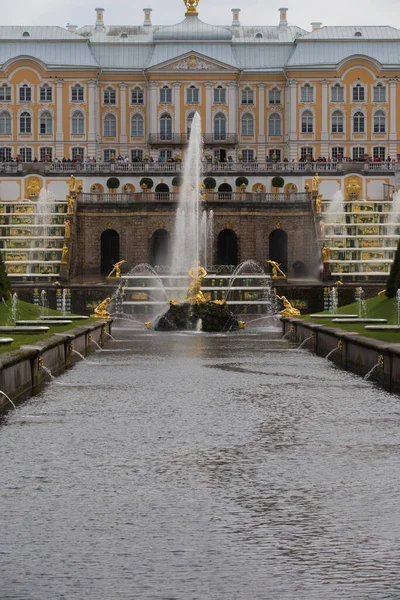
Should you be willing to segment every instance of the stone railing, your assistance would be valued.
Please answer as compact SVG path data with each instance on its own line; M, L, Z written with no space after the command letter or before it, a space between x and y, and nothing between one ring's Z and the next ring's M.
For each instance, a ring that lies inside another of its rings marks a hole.
M78 193L78 203L85 204L100 204L104 203L119 204L158 202L173 203L179 201L179 193L169 192L141 192L124 194L116 193ZM203 202L249 202L257 204L280 202L285 203L300 203L310 201L311 197L309 193L260 193L238 192L207 192L203 198Z

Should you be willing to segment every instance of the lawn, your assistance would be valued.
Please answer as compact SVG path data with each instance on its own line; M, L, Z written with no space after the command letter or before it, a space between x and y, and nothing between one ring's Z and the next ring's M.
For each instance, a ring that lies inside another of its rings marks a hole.
M302 319L332 327L346 331L358 333L366 337L390 343L400 343L400 332L370 331L364 329L367 324L348 323L350 324L340 323L334 323L331 318L320 319L312 318L308 315L300 315ZM397 325L397 303L396 298L388 298L384 296L377 296L366 301L367 311L366 318L383 318L388 320L387 324L393 324ZM354 314L358 315L358 302L339 307L336 314ZM318 314L329 314L329 311L324 311Z
M44 334L36 334L32 335L26 334L0 333L0 337L10 337L15 340L12 344L5 346L0 346L0 353L4 353L18 348L22 345L30 345L40 340L48 338L56 333L61 333L69 331L75 327L98 321L96 318L90 318L83 321L77 321L67 325L57 326L49 326L49 331ZM18 300L17 303L17 320L39 320L41 312L40 306ZM0 300L0 325L4 326L11 325L11 296L4 305ZM61 312L50 308L45 310L48 316L62 316ZM64 318L68 319L69 315Z

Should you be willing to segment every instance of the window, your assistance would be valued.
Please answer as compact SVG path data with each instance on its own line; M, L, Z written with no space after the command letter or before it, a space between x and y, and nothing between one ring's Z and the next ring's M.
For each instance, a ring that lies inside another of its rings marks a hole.
M19 101L22 102L31 102L32 100L32 90L26 83L19 88Z
M143 160L143 150L141 149L134 149L132 150L131 151L131 162L142 162Z
M365 100L365 89L361 84L357 84L357 85L353 87L353 95L352 97L353 101L357 101L355 102L361 101L361 102Z
M28 38L30 37L30 33L28 31L24 31L22 34L23 39L24 38Z
M256 33L255 36L256 39L260 39L264 37L263 36L262 33Z
M22 134L31 134L32 132L32 122L31 115L27 112L22 112L19 118L19 132Z
M2 84L4 85L0 86L0 102L6 102L11 101L11 87L6 84Z
M300 160L305 161L313 162L313 147L302 147L300 150Z
M31 148L27 148L23 147L19 149L19 154L21 157L22 162L32 162L32 150Z
M84 120L84 116L82 112L80 111L75 111L72 115L72 135L83 135L84 133L84 129L85 125Z
M12 148L7 147L4 147L0 148L0 161L3 162L10 162L12 159Z
M344 147L334 147L331 149L331 153L332 159L337 160L342 160L344 156Z
M114 149L106 149L103 154L105 163L106 162L109 162L114 161L117 155L116 150Z
M172 89L167 86L164 86L164 87L160 89L160 103L163 104L168 104L172 103Z
M270 158L275 162L280 162L281 160L281 150L279 149L269 149L268 154L269 158Z
M83 87L79 84L75 84L71 89L71 101L74 102L83 102L84 100L84 91Z
M301 87L301 101L304 102L313 102L314 91L313 87L309 84L305 84L305 85Z
M79 161L83 160L83 159L85 155L85 149L82 147L75 147L71 149L71 156L73 160Z
M365 156L365 148L363 147L356 147L352 149L352 156L353 160L357 161L358 160L363 161Z
M377 85L373 87L373 101L376 102L386 102L386 87L382 84L377 84Z
M186 90L186 95L187 103L190 104L195 104L199 103L199 90L193 85Z
M353 119L353 133L365 133L365 118L363 113L359 111L354 114Z
M344 100L344 87L339 84L335 84L331 89L331 102L343 102Z
M115 105L116 103L116 90L111 87L108 87L104 90L103 95L103 104L108 105Z
M111 114L107 114L104 119L104 137L116 137L116 120L115 116Z
M241 122L241 135L244 136L253 136L254 134L254 119L252 115L248 113L246 113L242 115Z
M0 113L0 135L11 135L11 116L9 112L5 111L4 111Z
M272 88L269 92L269 104L272 105L280 105L281 103L281 92L282 91L277 88Z
M144 135L144 121L143 116L139 114L136 114L132 116L131 123L131 136L134 137L143 137Z
M196 113L192 112L188 114L187 119L187 134L189 138L190 136L193 120Z
M268 123L268 132L270 136L278 136L282 135L281 124L281 116L277 113L273 113L269 116Z
M253 105L254 103L254 93L252 89L248 87L247 87L241 91L241 103L247 105Z
M243 162L253 162L254 160L254 150L250 149L246 149L242 151L242 158Z
M226 118L224 114L222 113L217 113L214 117L214 139L217 140L225 140L226 138Z
M40 135L51 135L53 131L53 121L51 113L46 111L40 115L39 124L39 131Z
M214 90L214 104L225 104L226 102L226 89L221 86L217 86Z
M344 120L343 115L341 111L335 111L332 113L331 128L331 132L334 133L343 133L344 131Z
M144 103L144 91L138 87L135 87L131 92L131 102L132 104L143 105Z
M384 112L380 110L374 113L373 120L373 129L374 133L385 133L386 131L386 117Z
M313 133L313 115L311 111L305 111L302 113L301 120L301 133L305 134L312 133Z
M171 140L172 138L172 120L171 116L167 113L165 113L161 115L160 120L160 139L163 140Z
M161 151L160 149L159 156L164 160L162 161L166 161L168 159L172 158L172 150L168 149L162 149Z
M386 152L386 147L374 147L373 150L373 157L374 159L378 159L382 161L384 161L386 160L387 150Z
M47 84L42 85L40 88L39 98L41 102L52 102L52 87Z
M39 152L40 161L45 162L52 162L53 158L53 149L50 147L41 147Z

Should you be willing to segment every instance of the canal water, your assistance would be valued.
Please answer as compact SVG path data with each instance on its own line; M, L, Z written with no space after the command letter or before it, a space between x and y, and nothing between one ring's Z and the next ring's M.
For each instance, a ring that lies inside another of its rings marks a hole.
M266 331L222 335L137 333L124 330L113 332L119 341L110 344L48 385L42 394L2 417L0 428L1 469L0 598L6 600L398 600L400 593L400 399L312 354L271 338Z

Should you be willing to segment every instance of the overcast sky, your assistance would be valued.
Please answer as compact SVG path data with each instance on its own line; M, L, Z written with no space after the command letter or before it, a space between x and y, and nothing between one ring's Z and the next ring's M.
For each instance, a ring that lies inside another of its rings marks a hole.
M278 7L289 7L288 16L289 25L297 25L309 31L311 21L320 21L325 25L389 25L400 28L400 0L361 0L350 2L346 0L334 0L330 2L322 0L284 0L277 2L266 0L254 0L250 2L242 0L200 0L198 10L200 19L211 24L231 24L231 8L241 8L240 19L242 25L277 25L279 16ZM153 24L172 24L181 21L184 17L185 8L182 0L97 0L92 2L88 0L19 0L6 5L8 9L1 11L1 25L56 25L65 26L67 22L81 26L95 23L95 7L103 7L105 11L105 25L140 25L143 20L143 8L151 7ZM0 0L1 4L7 0Z

